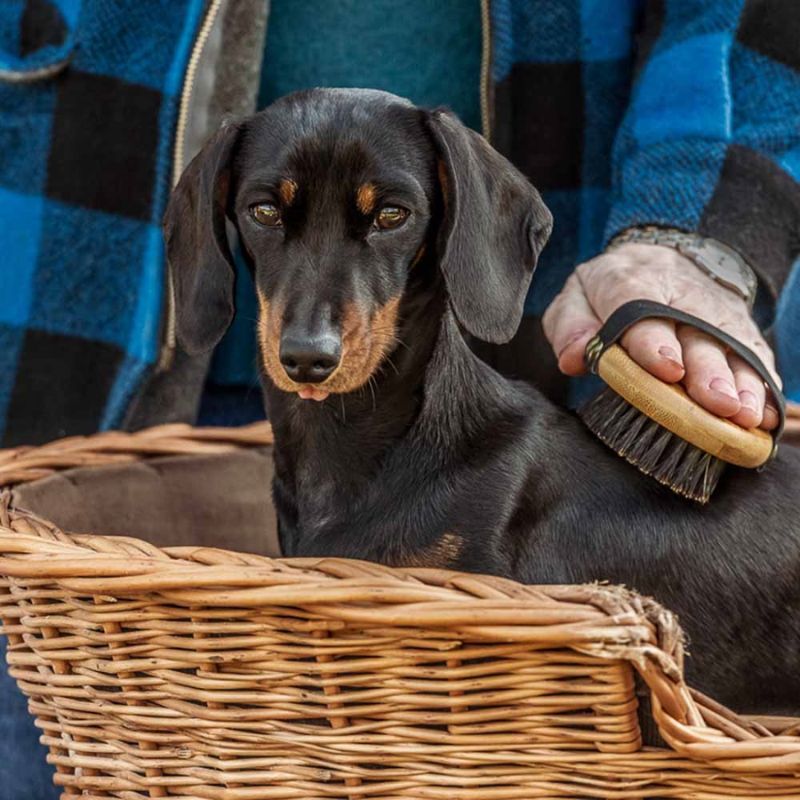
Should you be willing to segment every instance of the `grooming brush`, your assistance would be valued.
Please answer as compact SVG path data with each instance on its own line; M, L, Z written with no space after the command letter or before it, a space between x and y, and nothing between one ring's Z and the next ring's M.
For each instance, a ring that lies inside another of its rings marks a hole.
M640 470L680 494L703 504L708 501L727 463L753 469L763 468L775 454L785 419L785 401L774 380L755 354L724 332L695 317L659 303L637 300L623 305L612 314L599 332L586 346L586 365L608 385L578 411L585 424L608 446ZM690 325L715 338L756 370L771 392L779 415L779 425L772 434L760 429L745 429L704 409L688 396L681 386L663 382L638 365L616 342L628 328L640 320L655 317Z

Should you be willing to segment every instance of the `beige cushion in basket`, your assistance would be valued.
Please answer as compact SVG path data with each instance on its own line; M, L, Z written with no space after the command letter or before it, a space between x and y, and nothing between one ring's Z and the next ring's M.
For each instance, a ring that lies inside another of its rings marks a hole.
M271 447L245 449L214 455L170 456L114 465L75 468L17 487L14 491L14 506L32 511L68 531L86 533L130 536L143 539L159 546L192 545L217 547L277 557L279 551L271 488L273 469Z

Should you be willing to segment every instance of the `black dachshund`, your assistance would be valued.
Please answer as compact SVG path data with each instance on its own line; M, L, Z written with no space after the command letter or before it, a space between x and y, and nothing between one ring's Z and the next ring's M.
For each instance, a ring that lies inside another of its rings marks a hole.
M190 353L206 350L217 344L233 317L234 274L225 221L232 220L254 277L260 307L259 336L266 399L275 434L275 497L283 554L355 557L397 565L433 565L507 576L529 583L577 583L602 580L629 585L677 612L690 638L694 684L737 709L784 714L800 710L800 453L787 448L763 474L731 469L709 507L697 507L642 475L597 441L576 419L524 384L507 381L472 354L463 332L493 343L506 341L516 332L534 265L551 229L551 216L533 186L506 160L447 111L425 111L391 94L364 90L314 90L285 97L257 115L222 128L183 173L165 217L168 254L174 277L179 338Z

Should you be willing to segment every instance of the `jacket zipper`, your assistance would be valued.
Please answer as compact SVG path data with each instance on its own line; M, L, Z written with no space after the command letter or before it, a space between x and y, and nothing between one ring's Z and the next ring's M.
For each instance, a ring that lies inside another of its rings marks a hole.
M189 118L190 108L199 62L211 31L222 6L222 0L211 0L193 46L187 65L181 95L174 142L173 159L172 186L176 185L184 168L185 148L185 136ZM167 264L166 273L166 296L165 333L157 368L160 372L171 367L176 348L176 314L174 288L170 269Z
M479 86L481 122L482 132L487 141L491 141L491 122L489 92L490 88L491 54L491 29L490 0L481 0L482 53L481 58L480 87Z

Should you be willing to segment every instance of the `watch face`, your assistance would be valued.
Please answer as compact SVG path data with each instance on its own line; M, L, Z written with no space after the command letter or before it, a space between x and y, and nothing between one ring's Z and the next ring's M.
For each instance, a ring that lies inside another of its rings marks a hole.
M705 243L700 247L694 250L694 260L700 267L706 271L721 284L735 291L745 299L751 298L755 290L755 283L751 279L746 269L736 256L725 252L722 248Z

